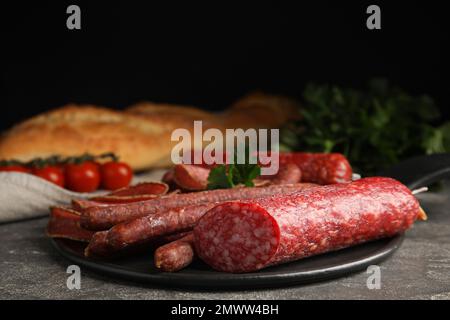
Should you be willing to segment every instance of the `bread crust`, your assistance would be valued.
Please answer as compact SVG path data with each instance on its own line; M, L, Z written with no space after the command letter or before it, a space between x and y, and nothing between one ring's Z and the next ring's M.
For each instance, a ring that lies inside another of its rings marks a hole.
M113 152L120 156L121 160L127 162L135 170L142 170L154 166L165 165L165 156L171 149L169 131L171 127L163 122L151 121L139 116L88 105L76 105L72 104L37 116L17 125L1 136L0 141L0 159L15 159L23 161L28 161L37 157L47 157L52 155L69 156L79 155L86 153L99 154L105 152Z
M193 120L203 120L203 129L212 128L218 128L223 131L227 128L272 128L280 126L293 116L283 111L282 115L274 116L274 103L263 105L260 95L257 100L258 104L248 103L255 100L248 99L236 104L231 108L221 114L215 114L193 107L145 102L132 106L124 111L115 111L107 108L90 105L83 105L71 104L33 117L15 126L0 136L0 159L5 160L15 159L22 161L28 161L38 157L48 157L53 155L68 156L77 156L87 152L96 155L106 152L113 152L119 156L121 160L126 162L136 171L154 168L166 167L172 165L170 157L173 146L179 142L171 142L171 133L178 128L186 128L193 134Z

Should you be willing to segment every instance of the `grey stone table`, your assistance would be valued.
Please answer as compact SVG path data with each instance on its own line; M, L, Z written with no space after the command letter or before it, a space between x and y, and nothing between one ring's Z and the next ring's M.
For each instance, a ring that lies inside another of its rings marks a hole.
M324 282L278 289L268 289L264 290L208 292L177 290L138 284L114 279L82 269L81 290L69 290L66 285L67 276L66 269L70 263L59 255L52 247L49 240L44 236L44 230L47 220L46 218L8 224L0 225L0 299L450 299L450 182L447 180L443 189L438 192L428 192L419 196L423 207L429 216L428 222L418 222L413 229L408 232L400 249L392 256L381 264L381 288L369 290L366 284L368 274L363 272Z

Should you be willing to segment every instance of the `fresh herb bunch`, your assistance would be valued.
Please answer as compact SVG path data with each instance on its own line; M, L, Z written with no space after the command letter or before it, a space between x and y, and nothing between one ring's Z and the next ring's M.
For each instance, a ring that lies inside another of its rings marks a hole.
M302 120L287 125L281 132L281 149L286 150L297 150L317 152L340 152L347 156L354 169L367 175L373 174L403 159L414 155L450 152L450 122L438 125L440 117L439 111L431 98L425 95L415 97L408 94L401 89L389 86L387 81L382 79L375 79L369 82L368 90L364 91L327 85L308 85L303 93L304 102L301 110Z
M234 163L225 165L219 165L211 169L208 179L208 189L213 189L232 188L239 186L253 187L254 185L253 180L261 175L261 169L258 164L251 164L250 158L255 156L250 155L248 148L245 148L244 161L246 163L240 164L237 163L237 149L234 153Z

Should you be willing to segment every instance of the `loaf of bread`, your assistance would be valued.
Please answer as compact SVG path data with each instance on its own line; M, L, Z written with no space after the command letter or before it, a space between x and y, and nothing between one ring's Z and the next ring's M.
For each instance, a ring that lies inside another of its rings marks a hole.
M164 167L171 165L170 155L173 147L177 142L171 142L171 133L178 128L186 128L192 132L194 120L202 120L204 129L215 127L221 130L228 128L277 128L287 121L297 117L297 106L288 99L260 94L248 96L225 111L217 114L204 111L194 107L142 102L123 111L115 111L107 108L88 105L68 105L33 117L15 126L0 136L0 160L12 160L28 161L38 157L48 157L53 155L68 156L76 156L84 153L99 154L106 152L113 152L130 165L136 171L153 168Z
M278 128L290 120L297 120L299 117L299 105L297 101L283 96L265 94L260 92L255 92L249 94L238 100L233 104L224 112L222 117L224 126L228 128Z

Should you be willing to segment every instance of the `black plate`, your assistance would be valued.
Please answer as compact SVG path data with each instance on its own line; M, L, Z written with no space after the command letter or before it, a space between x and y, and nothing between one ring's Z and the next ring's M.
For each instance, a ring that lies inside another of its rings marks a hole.
M76 243L66 240L52 239L53 245L64 256L75 263L101 273L134 281L165 285L173 287L194 287L204 289L218 289L231 288L243 290L251 288L276 287L319 281L325 279L334 278L365 269L370 265L379 263L390 255L402 244L403 234L391 238L383 239L305 259L290 263L264 269L256 273L235 274L216 272L200 261L196 261L186 269L175 273L167 273L158 271L154 266L151 250L148 254L143 254L107 261L92 260L83 257L83 247Z
M151 251L145 255L138 255L126 258L104 261L86 259L83 255L83 248L76 243L65 240L52 240L55 247L62 255L81 266L87 267L100 273L135 281L166 285L174 287L194 287L204 289L214 289L233 288L241 290L258 287L277 287L317 281L334 278L365 269L369 265L378 263L386 258L400 246L403 239L403 234L391 238L375 241L278 266L268 268L255 273L237 274L222 273L214 271L200 261L196 261L187 268L177 273L166 273L156 270L154 266ZM379 175L393 177L403 182L411 189L430 184L450 175L450 154L439 154L441 155L423 156L409 159L387 170L381 171Z

